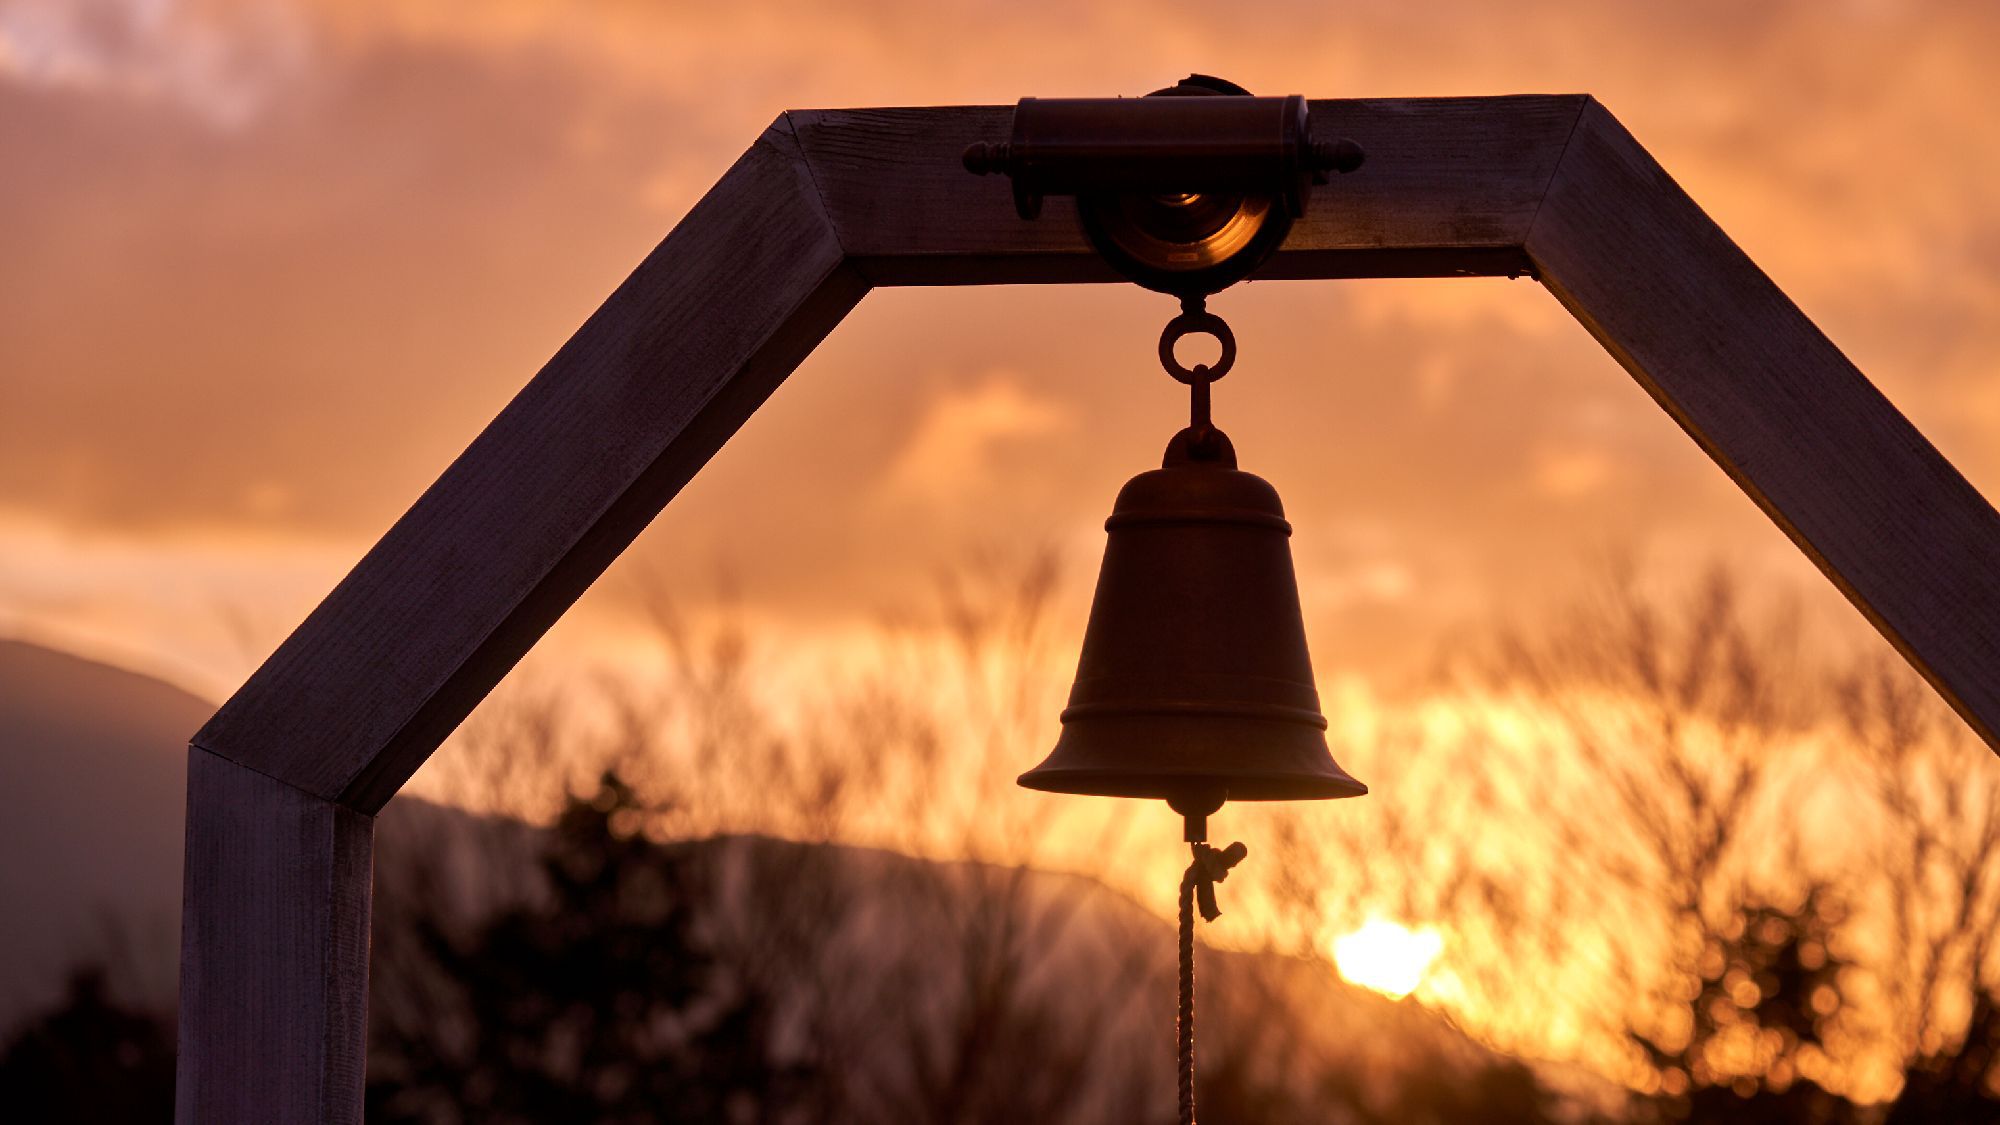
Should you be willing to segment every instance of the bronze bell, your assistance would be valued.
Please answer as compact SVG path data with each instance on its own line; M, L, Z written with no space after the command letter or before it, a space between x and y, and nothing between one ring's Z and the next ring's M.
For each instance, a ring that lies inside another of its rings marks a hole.
M1233 448L1219 430L1185 429L1171 442L1162 468L1140 474L1124 486L1106 523L1108 539L1075 680L1057 744L1045 761L1018 778L1022 786L1051 792L1165 799L1184 814L1206 814L1226 800L1325 799L1363 795L1367 787L1341 769L1330 754L1310 663L1282 503L1268 481L1237 469Z

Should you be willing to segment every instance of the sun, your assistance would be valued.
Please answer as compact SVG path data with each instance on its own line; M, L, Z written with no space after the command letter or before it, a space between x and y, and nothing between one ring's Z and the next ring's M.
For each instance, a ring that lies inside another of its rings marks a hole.
M1337 971L1348 981L1395 998L1402 998L1417 988L1442 949L1443 936L1431 926L1412 930L1398 923L1379 918L1372 918L1358 929L1334 939L1333 950Z

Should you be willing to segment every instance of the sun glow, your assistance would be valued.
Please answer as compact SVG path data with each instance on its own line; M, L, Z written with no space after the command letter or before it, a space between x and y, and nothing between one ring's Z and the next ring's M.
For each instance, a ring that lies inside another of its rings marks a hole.
M1417 988L1442 949L1443 936L1431 926L1412 930L1398 923L1378 918L1372 918L1360 928L1333 940L1333 950L1336 966L1341 976L1351 982L1395 998L1406 996Z

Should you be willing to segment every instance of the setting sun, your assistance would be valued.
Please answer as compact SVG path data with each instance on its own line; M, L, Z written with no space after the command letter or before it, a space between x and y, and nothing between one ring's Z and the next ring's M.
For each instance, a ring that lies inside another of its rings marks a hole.
M1406 996L1418 986L1442 949L1443 938L1434 928L1426 927L1414 931L1397 923L1377 918L1371 919L1359 929L1334 939L1333 948L1337 970L1346 980L1395 998Z

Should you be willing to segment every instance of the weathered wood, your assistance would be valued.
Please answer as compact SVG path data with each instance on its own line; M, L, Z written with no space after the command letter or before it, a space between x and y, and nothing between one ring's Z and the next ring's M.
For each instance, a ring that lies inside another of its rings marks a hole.
M194 748L189 763L176 1114L178 1122L225 1125L279 1122L321 1125L359 1123L362 1119L373 819Z
M1704 213L1605 109L1593 102L1587 107L1526 243L1546 286L1938 690L1991 747L2000 746L2000 515Z
M439 743L865 293L866 285L847 267L788 127L780 118L202 730L195 745L365 813L378 810Z
M1350 136L1363 145L1369 160L1362 171L1320 187L1280 253L1258 276L1271 278L1496 275L1522 274L1529 266L1521 247L1585 99L1573 95L1391 100L1320 100L1311 103L1315 131L1323 137ZM1080 237L1071 200L1051 198L1040 220L1018 219L1005 176L973 177L960 165L960 153L971 142L1005 140L1012 107L795 111L790 114L835 228L855 268L878 285L1032 283L1118 280Z

